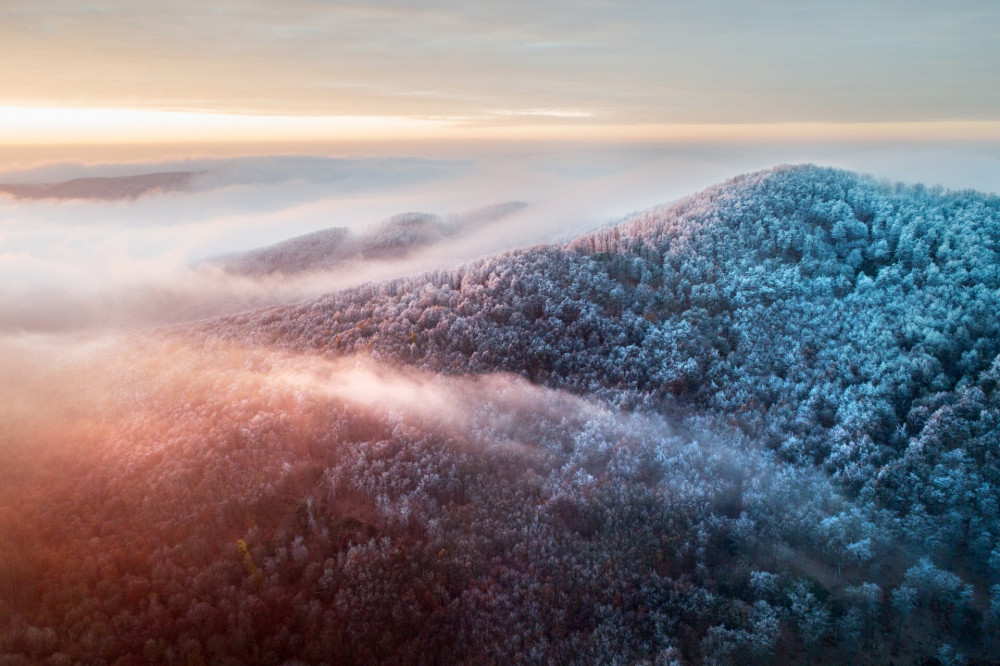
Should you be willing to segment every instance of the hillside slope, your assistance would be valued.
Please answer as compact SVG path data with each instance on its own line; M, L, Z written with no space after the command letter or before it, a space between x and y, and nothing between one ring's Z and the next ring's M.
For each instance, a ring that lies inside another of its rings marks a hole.
M85 367L53 350L59 389L20 380L0 408L35 400L49 418L31 428L15 419L0 419L0 547L0 652L9 663L107 663L598 664L996 663L1000 619L1000 198L881 184L854 174L807 165L745 175L677 203L559 245L516 250L460 268L339 292L304 303L166 330L112 348ZM73 397L66 414L51 408L61 391Z
M541 247L509 253L456 270L334 294L300 305L225 320L209 328L221 337L335 355L358 353L445 373L515 372L536 382L645 412L707 416L728 422L796 467L822 469L847 495L890 517L894 541L910 550L912 564L922 555L975 581L986 598L999 575L1000 399L1000 198L881 183L846 172L809 166L785 167L740 177L669 207L653 210L617 227L586 235L560 247ZM855 530L856 557L874 564L879 559Z
M599 396L629 407L683 407L726 414L793 460L821 462L834 456L832 436L868 441L865 456L878 456L882 446L898 450L923 425L930 396L962 393L991 372L1000 347L1000 199L969 193L933 193L921 187L885 186L855 175L812 167L783 168L739 178L671 207L648 212L623 225L577 238L565 246L521 250L450 271L341 292L298 305L222 320L207 329L225 337L335 354L370 351L379 357L446 372L513 371L541 383Z

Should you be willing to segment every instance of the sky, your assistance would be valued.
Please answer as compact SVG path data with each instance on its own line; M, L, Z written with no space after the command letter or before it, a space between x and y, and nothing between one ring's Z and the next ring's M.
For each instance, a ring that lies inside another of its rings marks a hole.
M345 2L337 0L175 0L158 4L125 0L0 0L0 144L226 141L550 139L624 141L661 140L802 140L807 138L1000 139L1000 5L993 0L823 0L700 0L558 0Z

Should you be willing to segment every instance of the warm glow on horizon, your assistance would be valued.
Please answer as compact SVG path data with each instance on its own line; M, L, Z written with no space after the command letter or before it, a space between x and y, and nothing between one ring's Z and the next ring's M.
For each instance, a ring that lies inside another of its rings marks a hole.
M447 124L439 121L380 116L289 116L215 113L199 111L173 111L114 108L78 108L1 106L0 111L0 144L17 145L157 142L242 141L267 139L281 141L337 139L341 140L410 139L439 131Z
M847 122L839 123L828 122L621 124L571 121L536 124L502 122L480 118L427 119L385 116L336 116L264 115L140 109L0 106L0 144L11 146L62 144L125 144L134 143L282 141L517 140L716 142L882 140L1000 140L1000 121Z
M835 142L846 141L872 142L889 141L933 141L1000 140L1000 121L925 121L921 122L791 122L759 123L696 123L609 125L592 124L484 126L457 127L448 130L450 138L491 139L538 141L554 140L608 142L691 143Z

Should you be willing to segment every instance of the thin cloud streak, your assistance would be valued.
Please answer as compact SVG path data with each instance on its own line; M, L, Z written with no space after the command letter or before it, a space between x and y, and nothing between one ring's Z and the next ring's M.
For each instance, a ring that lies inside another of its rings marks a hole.
M354 144L400 141L473 141L477 140L560 141L739 143L786 141L871 141L1000 140L1000 120L951 120L868 122L813 122L795 121L748 123L612 123L606 114L580 109L533 108L525 109L496 109L464 115L452 115L421 118L376 115L360 116L266 115L100 108L0 107L0 143L12 148L40 146L199 142L239 144L258 141L290 143L308 141Z
M15 145L78 143L157 141L244 141L263 138L283 141L337 139L359 141L390 138L415 138L438 134L449 124L438 120L373 115L365 116L266 115L115 108L77 108L0 106L0 144Z

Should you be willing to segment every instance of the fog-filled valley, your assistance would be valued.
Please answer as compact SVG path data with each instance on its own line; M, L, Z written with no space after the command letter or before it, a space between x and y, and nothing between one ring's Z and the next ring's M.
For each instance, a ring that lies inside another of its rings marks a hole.
M560 242L638 211L681 198L737 174L785 163L818 160L888 178L996 191L1000 178L995 144L964 148L895 144L888 146L724 146L708 145L589 147L524 145L504 151L495 147L429 152L427 157L271 155L219 158L209 157L106 163L71 162L0 164L0 184L0 332L116 331L185 321L297 301L345 287L458 265L500 251L537 243ZM342 233L354 240L350 247L328 241L326 254L290 257L291 261L261 262L260 252L321 231L333 242ZM503 212L488 223L465 224L461 233L416 234L399 229L399 220L423 218L454 228L457 219L491 210ZM257 252L256 266L234 270L212 260L223 256L248 258ZM380 241L384 251L366 252L366 241ZM395 222L399 235L385 233Z
M113 165L56 164L5 174L0 219L0 664L441 664L998 663L1000 619L1000 197L990 193L892 181L825 166L779 166L724 180L769 154L669 158L638 152L591 160L534 156L528 169L467 158L242 158Z

